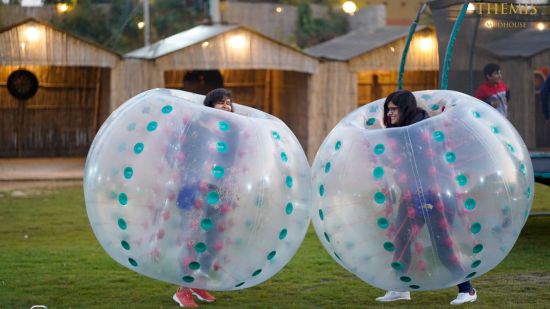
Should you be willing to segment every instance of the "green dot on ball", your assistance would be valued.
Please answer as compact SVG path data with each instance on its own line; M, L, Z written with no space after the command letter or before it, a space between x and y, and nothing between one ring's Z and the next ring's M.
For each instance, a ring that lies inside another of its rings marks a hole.
M225 131L229 131L230 129L230 124L228 122L224 121L220 121L218 124L218 126L219 130L225 132Z
M288 163L288 157L286 153L285 152L281 152L280 156L282 161L286 163L287 161Z
M392 268L396 270L401 270L405 267L404 266L402 263L398 262L392 262L391 265Z
M480 223L478 222L476 222L471 225L470 230L473 234L476 234L480 232L482 227Z
M210 191L207 195L207 203L211 205L214 205L218 203L220 198L220 196L218 192L214 191Z
M379 218L377 221L377 225L382 229L387 229L389 227L389 223L387 219L385 218Z
M479 253L483 250L483 246L482 244L478 244L475 246L474 247L472 251L475 254Z
M253 277L259 275L262 271L262 269L258 269L252 273L252 275Z
M515 151L514 147L510 144L508 142L507 146L508 150L513 153L515 152Z
M366 125L368 126L372 126L376 121L376 119L374 118L370 118L366 121Z
M472 114L475 118L480 118L481 116L479 112L475 111L473 111Z
M280 231L279 235L279 239L282 240L285 238L286 238L287 234L288 233L286 228L284 228Z
M195 261L190 263L189 264L189 268L193 270L196 270L200 268L200 263Z
M223 167L218 165L217 165L212 168L212 174L215 178L219 179L223 177L225 172Z
M499 129L495 126L492 126L491 129L494 134L498 134L499 133Z
M278 132L274 131L272 131L272 137L276 140L280 140L280 136Z
M373 175L376 180L378 180L382 178L384 174L384 171L382 167L379 166L377 167L373 170Z
M135 267L139 266L138 265L137 260L136 262L133 258L129 258L128 260L131 265Z
M335 150L339 150L342 146L342 142L341 141L337 141L335 144Z
M212 220L208 218L204 218L206 219L202 219L200 225L203 230L207 231L211 229L212 229L213 225L214 225Z
M121 240L121 246L126 250L130 250L130 248L131 248L129 243L127 241L123 240L122 242Z
M187 283L195 282L194 281L195 279L191 276L186 276L182 277L182 280Z
M324 185L320 185L319 188L319 195L322 197L323 196L325 192Z
M421 287L418 285L410 285L409 287L413 289L418 289Z
M267 258L268 260L272 260L275 256L276 255L276 251L272 251L267 255Z
M433 137L435 141L440 142L444 141L445 137L445 134L443 132L439 131L436 131L433 133Z
M481 260L477 260L475 261L471 264L471 268L476 268L481 264Z
M287 176L285 180L286 185L288 188L292 188L293 184L293 180L291 176Z
M525 164L521 163L523 164L520 164L520 170L521 172L525 177L526 173L526 168Z
M464 205L467 210L473 210L476 206L476 202L473 198L469 198L465 200Z
M292 213L294 208L292 203L288 202L285 208L285 211L287 215L293 214Z
M374 148L374 152L376 155L380 155L384 153L385 149L385 146L382 144L377 144Z
M409 277L407 276L406 276L402 276L401 275L400 280L404 282L409 282L413 280Z
M245 284L245 282L240 282L239 284L235 285L235 287L239 287Z
M205 243L201 242L199 242L195 244L194 249L197 253L201 253L206 251L207 247Z
M440 106L437 104L433 104L431 107L432 110L435 111L439 110Z
M137 154L141 154L139 153L143 152L144 148L144 144L142 143L136 143L134 146L134 152Z
M167 105L162 108L162 113L167 114L169 114L173 109L171 105Z
M393 252L395 249L395 247L393 243L389 242L385 242L383 245L383 246L386 251Z
M532 188L528 187L526 192L526 196L528 199L531 198L531 189Z
M121 218L119 218L117 222L118 225L121 230L126 230L127 226L127 224L125 220Z
M385 195L381 192L376 192L374 196L374 199L377 204L382 204L384 203L386 199Z
M331 163L329 162L328 161L325 165L325 170L324 168L325 173L328 173L330 171L331 167Z
M127 205L128 201L128 197L126 193L123 192L118 195L118 200L120 204L124 206Z
M469 274L466 276L466 279L469 279L473 277L477 274L477 272L473 272Z
M464 186L467 184L467 180L468 181L466 176L462 174L456 177L456 181L459 186Z
M147 127L147 131L151 132L157 129L158 125L158 123L156 121L152 121L148 123Z
M320 208L319 210L319 216L321 221L325 220L324 219L324 214L322 210Z
M225 142L221 141L216 143L216 150L221 153L226 153L228 150L228 146Z
M125 168L123 173L125 178L127 179L131 179L133 175L133 168L131 167L127 167Z
M325 232L324 231L324 236L327 242L330 242L330 238L328 234Z
M448 163L454 163L456 160L456 156L454 152L448 152L445 154L445 158Z

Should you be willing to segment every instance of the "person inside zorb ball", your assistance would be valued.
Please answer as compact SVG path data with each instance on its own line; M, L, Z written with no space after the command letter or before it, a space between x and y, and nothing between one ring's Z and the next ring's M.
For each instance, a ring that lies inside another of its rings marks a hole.
M142 93L126 102L112 114L98 132L87 157L84 181L86 208L90 222L97 239L111 257L123 266L149 277L191 288L213 290L235 290L254 286L270 278L286 265L302 242L308 227L311 201L311 176L306 157L298 141L286 125L277 118L249 107L233 104L234 113L202 105L203 96L178 90L156 89Z
M369 284L389 291L379 301L410 299L409 291L432 290L459 285L459 294L451 305L474 301L478 297L468 281L485 273L502 261L512 248L529 214L533 198L534 182L532 165L526 147L518 133L508 121L490 106L470 96L454 91L439 90L413 92L401 91L361 107L344 118L332 131L322 144L312 167L314 194L313 225L325 248L338 263Z

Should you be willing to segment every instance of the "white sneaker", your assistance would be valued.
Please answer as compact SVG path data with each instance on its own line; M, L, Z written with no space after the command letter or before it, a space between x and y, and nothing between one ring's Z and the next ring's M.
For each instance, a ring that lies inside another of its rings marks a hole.
M464 293L458 293L458 294L457 298L450 302L451 305L460 305L469 302L475 302L477 299L477 293L475 289L472 289L472 291Z
M381 302L388 302L400 300L410 300L410 293L409 291L405 292L389 291L387 291L385 295L381 297L376 298L375 300Z

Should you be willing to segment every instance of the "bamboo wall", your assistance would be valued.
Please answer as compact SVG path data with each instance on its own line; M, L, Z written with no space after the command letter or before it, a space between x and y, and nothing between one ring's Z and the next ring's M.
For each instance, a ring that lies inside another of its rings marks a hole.
M155 64L151 61L135 59L127 59L122 62L118 63L116 67L111 70L111 94L110 99L112 112L114 110L128 99L144 91L155 88L160 88L164 87L164 76L161 71L156 68Z
M102 113L109 109L106 92L102 85L109 85L109 75L108 69L93 67L27 66L0 66L0 156L4 157L17 156L58 156L85 155L95 135L97 128L102 120ZM6 82L10 73L18 69L25 69L35 74L39 81L39 88L35 95L27 100L18 100L9 94L6 86Z
M320 64L318 72L309 78L308 87L309 91L307 145L307 151L308 159L312 162L320 145L331 130L341 119L357 107L357 75L351 72L349 63L343 62L325 62Z

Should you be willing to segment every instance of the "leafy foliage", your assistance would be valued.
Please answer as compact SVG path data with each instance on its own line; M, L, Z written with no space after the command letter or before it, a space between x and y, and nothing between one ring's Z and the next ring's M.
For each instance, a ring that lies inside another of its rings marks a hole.
M138 22L143 20L143 8L142 1L136 0L115 0L111 1L91 0L72 1L73 7L68 13L56 16L51 22L59 28L76 35L96 42L120 53L124 53L143 46L143 30L138 28ZM185 1L177 0L151 0L150 5L150 18L151 22L150 37L151 43L178 32L185 30L202 21L205 15L201 4L205 2L201 0L195 1L196 5L185 5Z
M299 47L305 47L314 45L343 34L348 31L348 23L345 14L341 12L336 12L329 7L329 14L328 19L318 18L313 18L311 8L309 4L302 1L298 6L298 16L296 34L296 40Z

